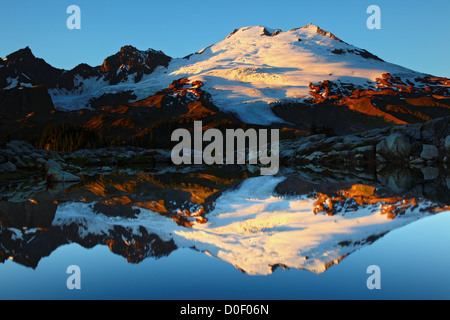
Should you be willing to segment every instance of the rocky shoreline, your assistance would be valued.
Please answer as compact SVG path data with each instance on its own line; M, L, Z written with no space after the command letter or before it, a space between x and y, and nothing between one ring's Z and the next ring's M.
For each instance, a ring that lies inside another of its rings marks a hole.
M323 134L310 136L296 140L282 141L280 145L280 162L286 166L315 164L327 167L341 165L374 165L405 164L419 166L429 166L437 164L447 164L450 160L450 117L445 117L419 124L403 125L371 130L361 133L351 135L332 137L327 137Z
M36 148L32 145L24 141L17 140L13 140L0 147L0 178L7 181L13 179L18 179L34 175L40 176L50 182L77 182L81 181L80 175L88 168L94 167L97 171L103 172L112 171L115 166L122 165L145 164L153 166L157 163L167 163L170 159L170 151L162 150L154 150L132 147L90 149L88 150L84 149L73 152L62 152L50 151Z
M356 134L343 136L327 137L323 134L313 135L293 140L281 140L280 145L280 163L282 167L308 166L341 169L348 167L355 171L359 168L375 167L379 170L388 165L406 165L421 169L426 179L432 179L439 175L439 170L433 168L437 166L446 166L450 161L450 116L433 120L420 124L404 125L372 130ZM73 152L58 152L39 149L24 141L14 140L0 146L0 176L3 181L33 175L38 175L50 182L76 182L81 181L80 175L88 168L94 169L98 172L112 172L119 166L145 165L149 167L171 164L170 150L129 147L89 149L84 149Z

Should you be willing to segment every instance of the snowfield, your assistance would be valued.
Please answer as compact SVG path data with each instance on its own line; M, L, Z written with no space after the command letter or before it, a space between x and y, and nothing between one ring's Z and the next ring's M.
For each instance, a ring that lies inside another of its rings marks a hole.
M300 101L305 98L310 98L308 83L317 83L324 80L330 80L365 87L375 87L374 81L384 73L391 73L414 82L415 77L424 75L396 65L370 58L365 58L354 52L360 49L339 40L329 33L325 33L315 25L310 24L303 27L285 32L278 30L273 30L260 26L245 27L237 30L222 41L185 58L173 59L167 68L159 67L152 73L143 77L140 82L135 84L132 77L126 82L110 86L101 79L80 79L80 88L74 93L52 89L50 93L57 108L67 110L79 109L85 107L89 100L102 94L131 90L137 95L137 99L142 99L170 85L172 81L185 77L193 81L200 80L205 84L204 89L211 94L214 102L222 111L234 113L244 122L265 125L283 121L271 112L271 104L287 101Z

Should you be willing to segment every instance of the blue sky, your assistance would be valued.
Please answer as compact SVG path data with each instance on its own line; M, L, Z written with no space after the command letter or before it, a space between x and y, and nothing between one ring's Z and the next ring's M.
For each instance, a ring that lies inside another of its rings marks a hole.
M385 60L419 71L442 76L450 77L450 18L450 0L400 0L396 1L374 0L313 1L293 0L264 1L242 0L217 1L213 0L179 1L130 0L126 1L100 0L28 0L24 1L3 0L0 15L1 38L0 43L0 58L28 45L37 57L43 58L49 63L58 68L71 69L83 61L93 66L101 64L104 58L118 51L121 46L129 44L143 50L150 48L160 50L173 57L182 57L220 41L236 28L253 25L259 25L286 30L304 25L311 22L332 33L349 43L372 52ZM374 4L381 8L382 20L382 30L369 30L366 26L366 21L369 16L366 12L367 7ZM81 30L68 30L65 22L69 16L66 12L67 7L74 4L81 8Z

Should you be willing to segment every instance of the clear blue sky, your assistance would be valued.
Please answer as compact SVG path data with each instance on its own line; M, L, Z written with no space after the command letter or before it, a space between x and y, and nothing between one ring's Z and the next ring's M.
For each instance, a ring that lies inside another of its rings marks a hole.
M236 28L253 25L259 25L286 30L304 25L311 22L335 34L346 42L367 50L386 60L421 72L450 77L450 0L389 0L322 0L318 1L286 0L271 1L239 0L218 1L214 0L182 1L178 0L163 1L145 0L114 1L110 0L25 0L2 0L0 15L0 58L28 45L37 57L43 58L49 63L58 68L71 69L83 61L93 66L101 64L104 58L118 51L121 46L129 44L143 50L150 48L160 50L173 57L182 57L220 41ZM382 30L369 30L366 26L367 15L366 10L371 3L380 6L382 15ZM68 30L65 22L69 16L66 12L67 7L74 4L81 8L81 30Z

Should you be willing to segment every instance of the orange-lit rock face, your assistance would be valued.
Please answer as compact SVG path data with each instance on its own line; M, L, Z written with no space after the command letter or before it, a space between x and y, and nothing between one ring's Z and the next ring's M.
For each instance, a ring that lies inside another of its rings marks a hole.
M422 83L425 87L421 88L415 85L410 81L403 82L399 77L394 77L388 73L384 73L381 77L376 79L376 88L370 89L364 88L360 88L350 83L336 83L332 81L325 80L317 84L310 83L309 88L313 103L318 104L331 103L347 107L351 110L370 116L379 117L383 119L388 123L401 124L420 122L435 118L437 113L442 113L450 107L447 99L446 84L449 80L445 78L427 77L414 79L418 82ZM422 109L426 106L434 107L434 109Z
M337 191L335 195L330 195L318 192L315 198L316 200L314 204L314 214L323 213L332 216L341 212L350 211L354 211L360 206L377 205L381 215L386 215L388 219L393 219L398 215L403 215L408 210L414 210L418 208L418 205L422 200L415 198L405 198L401 196L396 196L388 197L381 195L377 195L374 187L366 185L356 184L349 189ZM434 205L427 209L436 212L441 212L446 210L450 207L445 207Z
M166 89L164 89L147 98L131 103L130 106L143 106L156 107L160 108L167 105L179 104L182 105L187 105L191 102L195 101L200 102L209 102L210 98L209 94L202 90L203 83L200 81L195 81L191 82L186 78L181 78L181 79L173 81L171 85Z
M141 208L149 210L162 214L167 214L168 212L164 205L164 201L162 200L158 202L154 201L146 202L138 202L134 203L135 206Z

